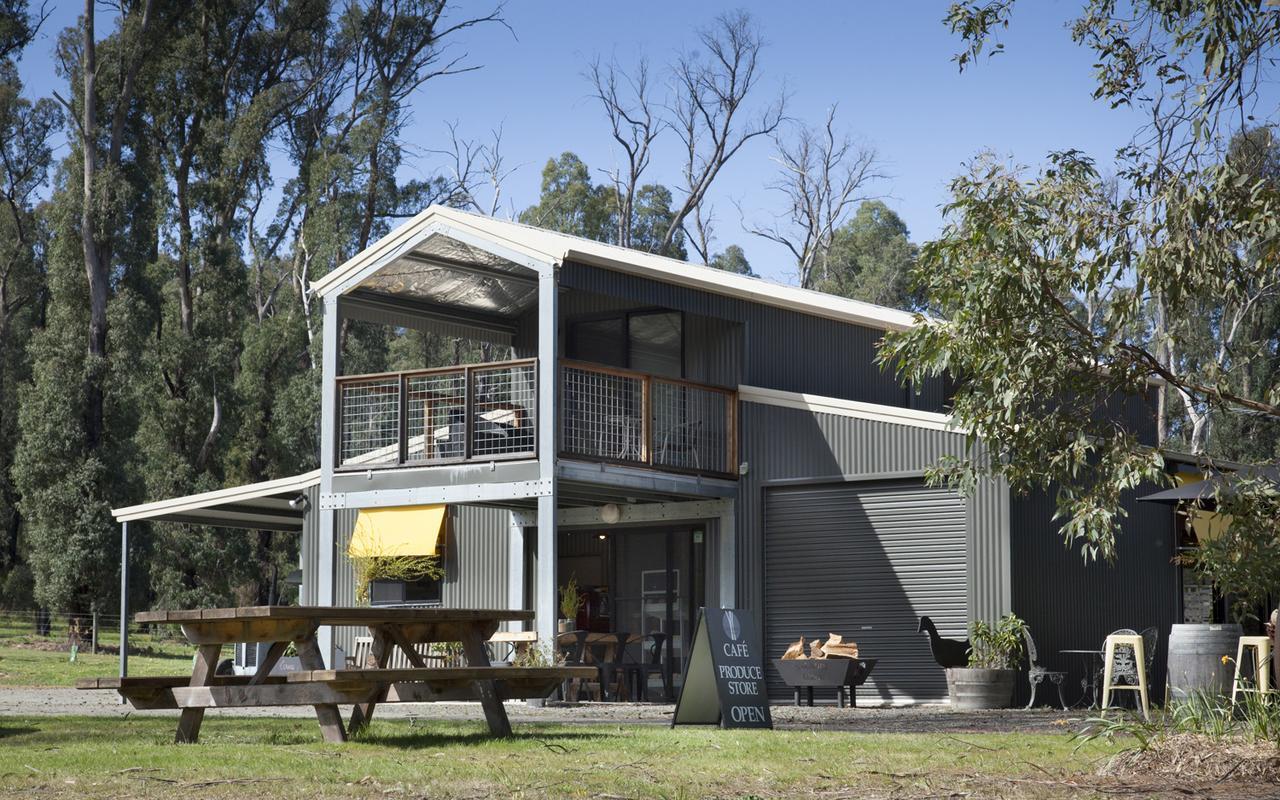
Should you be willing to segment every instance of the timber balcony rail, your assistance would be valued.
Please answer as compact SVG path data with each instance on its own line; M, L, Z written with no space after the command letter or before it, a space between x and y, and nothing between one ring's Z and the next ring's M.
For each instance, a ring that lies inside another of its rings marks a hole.
M536 457L537 442L537 359L338 378L338 466L347 469L433 465ZM729 389L578 362L562 362L559 379L559 450L563 456L689 473L731 477L736 473L737 393Z

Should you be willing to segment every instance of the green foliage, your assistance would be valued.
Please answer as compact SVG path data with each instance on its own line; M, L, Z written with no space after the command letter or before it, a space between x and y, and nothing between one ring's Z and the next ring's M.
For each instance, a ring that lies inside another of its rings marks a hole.
M1234 615L1241 620L1254 615L1256 608L1269 602L1280 583L1280 486L1260 475L1238 477L1231 485L1231 490L1219 492L1216 506L1219 514L1230 516L1231 520L1219 537L1201 542L1199 548L1189 556L1190 562L1215 584L1231 593Z
M969 667L991 669L1018 669L1024 650L1024 635L1027 627L1024 621L1011 613L1003 616L993 624L981 619L974 619L970 625L970 640Z
M853 218L835 231L826 258L825 269L815 282L814 288L820 291L895 308L918 309L924 307L924 297L911 290L911 274L919 249L910 241L908 229L899 216L881 201L869 200L861 203Z
M1114 105L1140 105L1151 120L1104 170L1079 151L1052 152L1045 167L1034 173L981 156L953 181L946 226L938 240L923 247L915 274L917 286L940 315L911 330L888 335L880 359L911 380L947 374L958 379L953 414L970 435L968 452L932 474L967 486L982 475L1002 475L1015 491L1053 490L1065 539L1080 545L1086 558L1112 558L1127 492L1167 481L1160 455L1150 448L1164 431L1178 448L1208 455L1213 421L1233 414L1256 417L1247 427L1280 424L1280 389L1274 367L1276 280L1273 245L1280 233L1280 191L1253 159L1230 147L1241 104L1249 105L1270 73L1280 41L1273 10L1232 1L1185 5L1141 1L1122 13L1111 0L1087 1L1071 35L1097 57L1096 97ZM995 30L1007 24L1011 2L957 4L948 20L969 47L959 63L970 63ZM1153 432L1124 422L1124 417L1162 406L1178 406L1176 421Z
M593 184L586 164L573 152L565 152L555 159L549 159L543 170L539 201L520 213L519 220L524 223L608 243L617 243L619 209L614 189L604 184ZM646 184L637 188L631 230L631 247L681 259L687 258L683 233L678 234L669 248L661 250L662 238L674 217L671 191L662 185Z
M582 605L582 598L578 582L575 575L570 577L569 581L559 589L560 601L559 606L562 619L575 620Z
M29 567L25 564L19 564L11 568L0 583L0 607L13 610L26 610L34 607L34 578Z
M750 276L754 275L750 264L742 248L737 245L730 245L722 251L714 255L708 265L728 272Z
M355 595L358 602L363 603L369 602L370 584L375 581L413 582L430 579L439 579L444 577L444 570L439 557L435 555L383 555L372 554L350 557L355 577Z

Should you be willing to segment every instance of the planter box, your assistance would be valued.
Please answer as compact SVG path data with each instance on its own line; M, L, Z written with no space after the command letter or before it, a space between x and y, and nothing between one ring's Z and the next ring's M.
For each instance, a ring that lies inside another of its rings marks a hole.
M1017 670L973 668L947 668L946 672L950 702L953 709L962 710L975 710L1007 708L1011 706Z

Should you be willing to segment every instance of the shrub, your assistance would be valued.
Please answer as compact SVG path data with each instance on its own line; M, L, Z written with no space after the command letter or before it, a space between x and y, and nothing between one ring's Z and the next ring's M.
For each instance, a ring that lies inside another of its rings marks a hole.
M970 627L970 644L969 667L974 668L999 669L1017 669L1023 654L1024 642L1025 622L1013 614L1005 614L994 625L982 620L974 620Z

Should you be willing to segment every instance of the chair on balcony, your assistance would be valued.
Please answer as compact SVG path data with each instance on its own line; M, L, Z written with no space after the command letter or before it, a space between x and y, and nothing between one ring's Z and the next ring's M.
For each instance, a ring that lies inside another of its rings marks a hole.
M690 460L695 468L702 469L699 446L703 424L703 420L694 420L673 425L665 430L661 436L657 456L658 463L667 466L688 467Z

